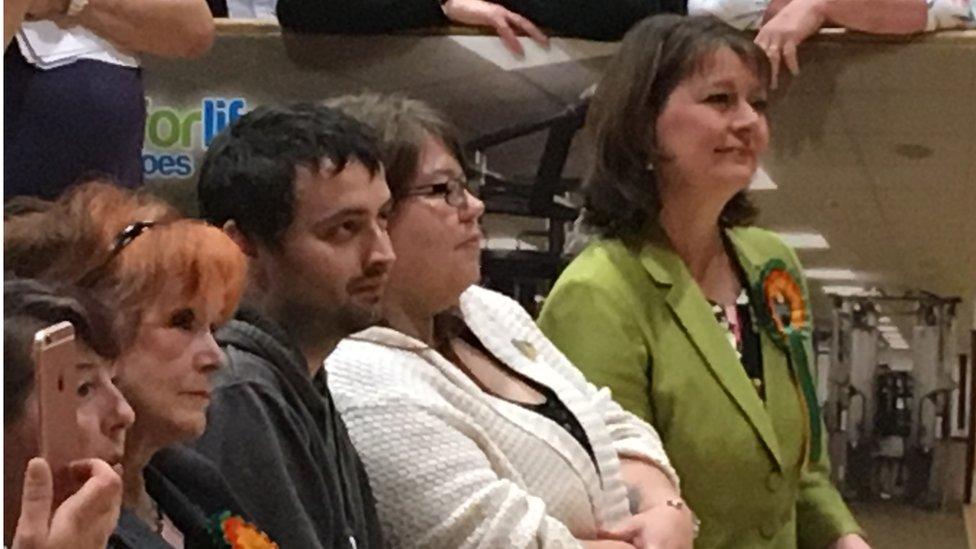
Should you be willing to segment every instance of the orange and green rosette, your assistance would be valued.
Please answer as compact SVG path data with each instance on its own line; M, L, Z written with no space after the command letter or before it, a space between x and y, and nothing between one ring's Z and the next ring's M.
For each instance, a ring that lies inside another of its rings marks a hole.
M239 516L233 515L228 511L212 516L210 523L210 531L214 547L218 549L278 549L278 545L269 538L266 534L247 522Z
M781 259L772 259L763 267L756 290L761 305L758 312L761 324L773 340L788 356L790 364L799 383L806 405L811 432L810 447L810 458L812 462L819 459L822 444L820 414L815 388L805 344L812 332L803 291L795 276Z

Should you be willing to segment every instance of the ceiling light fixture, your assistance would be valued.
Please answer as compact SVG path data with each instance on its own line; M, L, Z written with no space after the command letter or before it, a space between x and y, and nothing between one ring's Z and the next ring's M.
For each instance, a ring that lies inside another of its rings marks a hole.
M804 271L807 279L826 280L854 280L858 278L858 276L856 272L850 269L840 268L808 268Z
M827 249L830 247L824 236L818 233L800 232L778 232L778 235L790 246L795 249Z
M866 289L860 286L846 285L826 285L821 288L825 294L845 297L852 296L857 296L870 297L879 295L877 290L873 289Z

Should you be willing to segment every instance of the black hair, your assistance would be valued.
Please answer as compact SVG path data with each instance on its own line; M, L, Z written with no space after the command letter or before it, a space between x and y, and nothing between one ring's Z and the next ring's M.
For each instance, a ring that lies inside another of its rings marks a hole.
M33 339L36 332L51 325L67 320L74 326L76 338L86 344L97 354L111 361L119 356L120 348L113 332L112 314L104 305L73 288L55 289L36 280L12 278L4 281L4 367L4 426L8 425L17 420L23 413L26 400L34 385Z
M294 220L296 168L302 166L318 171L322 160L327 160L340 172L349 161L359 162L373 175L383 170L372 129L335 109L308 103L297 103L285 106L262 106L244 115L216 137L210 146L203 161L198 182L198 197L201 216L219 226L232 219L244 234L267 245L278 246L282 235Z

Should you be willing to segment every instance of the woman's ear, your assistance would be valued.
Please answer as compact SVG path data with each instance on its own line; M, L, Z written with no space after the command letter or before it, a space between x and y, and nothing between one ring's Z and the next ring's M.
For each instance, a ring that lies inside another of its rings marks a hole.
M248 258L253 259L257 254L256 246L252 239L245 235L236 224L235 220L229 220L223 225L222 229L238 246L241 250Z

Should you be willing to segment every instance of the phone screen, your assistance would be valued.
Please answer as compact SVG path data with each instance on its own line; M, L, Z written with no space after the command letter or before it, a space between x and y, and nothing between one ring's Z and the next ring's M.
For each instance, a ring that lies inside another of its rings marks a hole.
M39 444L41 456L48 462L54 475L56 492L59 484L65 489L64 481L67 477L67 466L73 461L85 457L84 442L79 428L77 416L80 400L77 390L79 375L76 365L78 360L74 328L69 322L62 322L36 332L34 343L35 373L39 405Z

